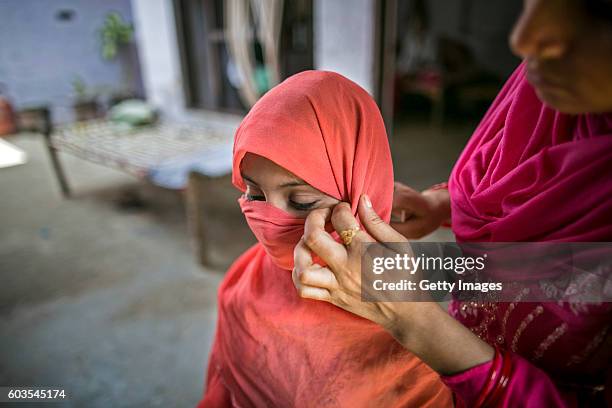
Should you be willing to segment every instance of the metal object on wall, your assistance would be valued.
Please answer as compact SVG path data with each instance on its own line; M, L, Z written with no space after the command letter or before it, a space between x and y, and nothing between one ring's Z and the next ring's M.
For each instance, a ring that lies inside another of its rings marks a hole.
M282 23L283 5L283 0L228 0L224 3L225 11L225 29L228 42L228 49L233 62L236 66L240 80L239 91L241 98L247 107L251 107L261 96L256 83L255 76L254 40L258 39L263 51L264 64L268 73L269 87L275 86L281 79L279 56L280 35Z

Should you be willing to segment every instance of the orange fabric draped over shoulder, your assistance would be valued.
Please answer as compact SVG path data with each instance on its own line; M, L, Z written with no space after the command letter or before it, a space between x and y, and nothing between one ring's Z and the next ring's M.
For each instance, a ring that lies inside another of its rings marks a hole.
M241 200L240 204L249 224L260 242L246 252L232 265L219 289L219 313L217 331L210 358L206 392L199 406L278 407L437 407L452 406L451 395L435 372L406 350L379 326L325 302L303 299L298 296L291 277L293 247L303 232L303 221L267 203ZM233 183L244 192L245 185L240 173L240 163L247 152L258 154L276 163L328 195L350 203L355 213L360 194L368 194L374 207L385 220L389 221L393 191L393 171L387 137L379 110L367 92L341 75L329 72L307 71L291 77L270 91L254 106L237 131L234 148Z

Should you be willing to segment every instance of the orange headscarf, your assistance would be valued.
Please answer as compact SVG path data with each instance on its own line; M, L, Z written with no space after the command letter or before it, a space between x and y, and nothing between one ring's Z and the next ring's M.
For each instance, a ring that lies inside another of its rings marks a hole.
M201 406L279 407L374 406L427 406L438 407L451 405L451 396L435 373L402 347L386 332L378 326L327 303L303 299L298 296L291 277L293 247L302 234L304 221L266 203L241 199L240 204L250 226L260 242L243 254L231 267L219 290L219 316L217 333L210 359L206 393ZM233 183L244 192L245 185L240 173L240 165L245 153L250 152L267 158L328 195L350 203L355 214L360 195L366 193L383 219L389 221L393 191L393 176L390 152L382 118L372 98L359 86L338 74L329 72L307 71L291 77L270 91L254 106L237 131L234 148Z

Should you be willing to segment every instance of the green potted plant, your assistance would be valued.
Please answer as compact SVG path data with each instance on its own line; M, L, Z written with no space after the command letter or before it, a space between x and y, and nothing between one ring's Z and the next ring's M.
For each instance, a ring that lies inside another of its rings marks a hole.
M122 47L123 47L131 42L133 37L133 29L132 25L124 21L120 14L112 12L107 14L103 25L100 30L100 34L102 42L102 55L104 59L111 60L117 57Z
M133 82L134 56L131 48L134 32L133 26L124 20L121 15L115 12L111 12L106 15L104 22L99 32L101 43L101 51L103 59L108 60L117 60L121 66L122 74L122 83L120 87L120 91L110 97L111 106L123 100L133 96Z

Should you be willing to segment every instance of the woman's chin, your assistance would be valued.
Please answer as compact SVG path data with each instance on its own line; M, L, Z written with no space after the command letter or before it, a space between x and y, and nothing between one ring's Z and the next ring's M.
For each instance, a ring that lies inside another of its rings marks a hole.
M535 87L535 90L538 97L544 104L553 109L566 114L583 114L592 112L588 105L589 104L581 103L571 94L563 90L546 88Z

